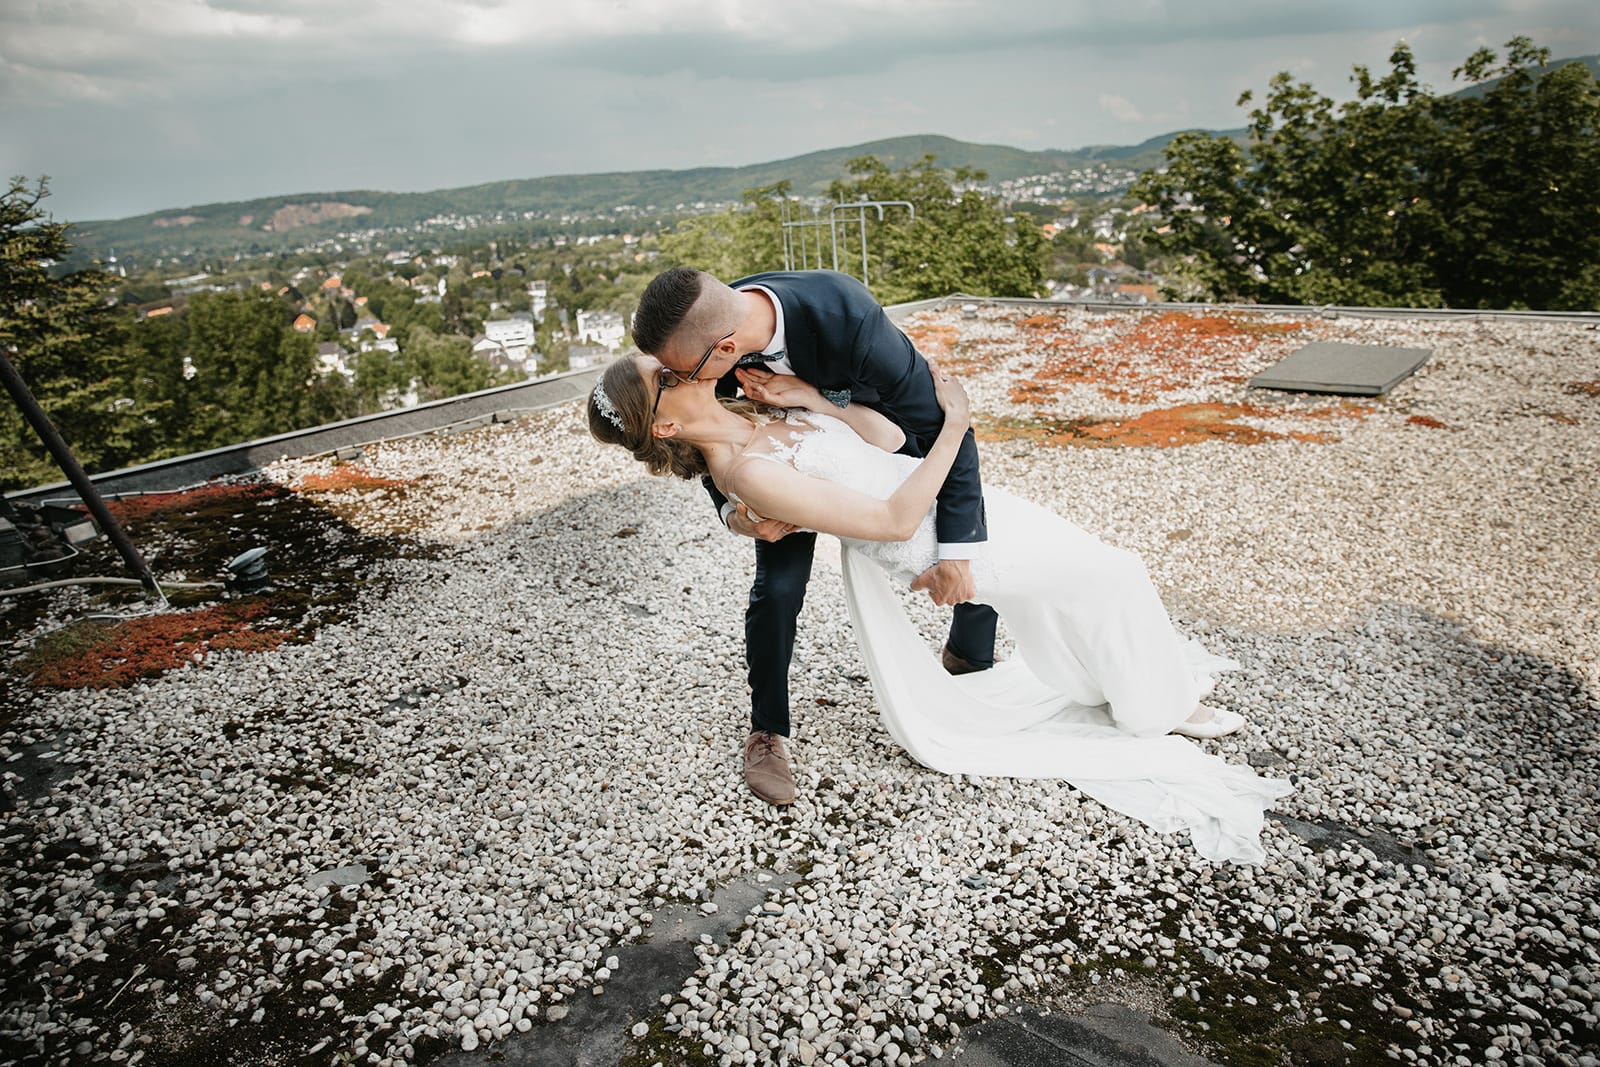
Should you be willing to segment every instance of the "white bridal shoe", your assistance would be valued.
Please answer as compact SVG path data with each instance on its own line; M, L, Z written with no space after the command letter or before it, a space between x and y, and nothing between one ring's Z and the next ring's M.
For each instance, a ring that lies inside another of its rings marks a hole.
M1202 721L1184 721L1172 728L1172 733L1198 739L1209 739L1221 737L1237 732L1245 726L1246 722L1243 716L1229 710L1201 705L1212 712L1210 717Z

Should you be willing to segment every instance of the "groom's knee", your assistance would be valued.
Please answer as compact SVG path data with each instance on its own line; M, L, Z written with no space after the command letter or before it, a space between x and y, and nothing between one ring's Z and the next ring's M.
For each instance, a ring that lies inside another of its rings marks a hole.
M809 578L809 568L799 570L789 568L759 572L751 588L749 614L760 614L771 611L791 615L797 614L801 608Z

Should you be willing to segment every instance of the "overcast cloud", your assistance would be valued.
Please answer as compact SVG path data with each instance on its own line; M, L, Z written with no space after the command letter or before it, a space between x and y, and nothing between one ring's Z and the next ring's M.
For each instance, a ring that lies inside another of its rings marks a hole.
M55 216L83 221L255 196L354 189L421 190L562 173L747 164L898 135L925 133L1033 149L1133 143L1181 127L1225 128L1244 124L1236 97L1285 69L1338 99L1347 96L1352 63L1383 69L1397 39L1413 46L1423 80L1448 91L1451 71L1474 49L1526 33L1558 57L1600 53L1600 5L1590 0L1360 0L1314 5L1271 0L1120 0L831 0L789 5L731 0L508 2L485 0L5 0L0 6L0 161L7 174L51 175Z

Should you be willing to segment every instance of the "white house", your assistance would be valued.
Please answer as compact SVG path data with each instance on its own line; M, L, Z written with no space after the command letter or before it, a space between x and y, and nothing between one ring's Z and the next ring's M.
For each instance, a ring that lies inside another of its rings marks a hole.
M528 282L527 291L531 301L532 314L537 319L542 319L548 304L548 283L542 279Z
M355 371L349 364L349 352L336 342L322 342L317 345L318 372L323 375L338 373L347 378L354 378Z
M581 344L598 345L615 352L622 344L626 330L621 315L608 311L579 311L576 316L577 342Z
M510 346L485 334L478 334L472 339L471 348L472 354L498 370L508 369L531 376L538 363L538 352L530 343Z
M536 338L532 321L513 317L508 319L491 320L484 322L484 334L490 340L510 348L531 346Z
M606 361L610 353L607 349L596 345L573 345L568 348L569 364L569 370L582 370Z

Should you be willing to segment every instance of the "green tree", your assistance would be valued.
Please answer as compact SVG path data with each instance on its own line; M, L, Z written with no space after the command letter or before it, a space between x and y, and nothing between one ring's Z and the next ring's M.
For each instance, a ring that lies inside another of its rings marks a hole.
M294 309L271 293L251 291L197 294L190 303L187 353L195 370L191 382L206 412L197 430L207 439L197 447L215 447L301 428L316 422L309 386L314 378L314 341L292 330Z
M23 178L13 178L0 202L0 345L84 467L90 470L114 468L147 448L152 431L131 405L124 318L108 305L109 281L99 270L87 269L52 278L51 265L69 258L68 224L49 219L40 204L48 195L48 182L42 178L30 188ZM62 476L10 397L0 400L0 489L10 490L59 480Z
M889 209L882 223L875 223L873 209L868 209L867 237L869 281L879 300L888 303L930 298L958 292L992 296L1035 296L1043 279L1044 239L1037 226L1008 222L998 201L975 187L987 177L982 171L960 166L948 172L938 167L932 154L895 172L875 157L859 157L846 164L852 179L832 183L829 195L838 202L905 200L915 205L915 217ZM841 265L860 263L860 238L860 227L841 228L845 236L840 252Z
M1548 54L1520 36L1509 43L1506 63L1496 70L1493 52L1480 50L1455 74L1477 84L1496 73L1500 81L1477 91L1438 99L1416 81L1414 56L1403 42L1395 47L1383 78L1355 67L1356 100L1339 105L1283 72L1272 79L1265 103L1251 112L1247 147L1207 133L1184 133L1166 148L1166 168L1143 174L1132 191L1157 207L1160 217L1140 238L1169 258L1174 273L1216 299L1273 302L1429 306L1579 308L1600 306L1600 89L1579 63L1537 77Z
M180 455L207 447L212 438L204 424L210 412L187 377L188 315L186 310L135 323L129 331L130 365L134 372L133 393L138 413L161 427L160 435L154 438L148 450L134 459L144 461Z
M1479 48L1453 75L1476 85L1499 78L1486 88L1444 98L1432 105L1440 132L1430 174L1429 206L1440 230L1435 268L1450 303L1461 306L1600 310L1600 85L1581 62L1548 69L1548 51L1519 36L1508 43L1505 59L1498 67L1494 51Z
M496 374L490 366L471 352L470 342L467 338L446 334L438 334L424 327L413 327L408 347L404 349L401 365L407 381L416 380L421 401L429 401L480 390L509 380Z
M891 206L880 221L874 208L866 209L867 279L876 296L888 304L964 291L975 295L1030 296L1037 292L1043 276L1044 241L1038 227L1025 219L1023 225L1008 222L998 202L974 187L985 175L963 167L945 172L930 155L896 172L872 155L853 159L846 165L850 178L832 183L829 196L838 204L870 200L911 202L915 213ZM726 279L783 266L782 200L789 196L789 182L747 190L743 205L721 214L684 220L660 238L664 262L694 266ZM825 225L805 230L808 249L817 238L823 241L822 263L831 268L835 261L831 233L838 232L837 259L841 270L861 272L861 229L856 212L840 213L838 227L828 227L828 211L813 216L792 202L790 220L815 220ZM808 254L805 266L817 261Z

